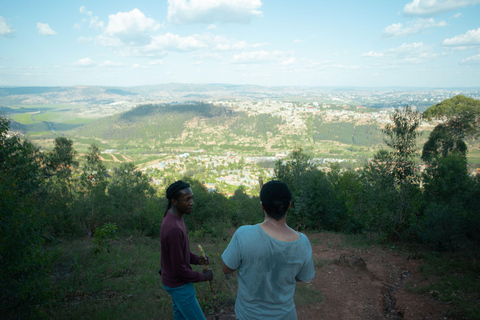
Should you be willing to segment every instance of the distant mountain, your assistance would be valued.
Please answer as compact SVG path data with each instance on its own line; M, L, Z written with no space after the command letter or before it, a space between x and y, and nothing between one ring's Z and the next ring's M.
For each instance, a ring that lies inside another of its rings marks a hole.
M88 105L104 105L127 102L132 105L137 105L145 103L163 103L195 101L224 100L271 100L295 102L312 102L350 106L365 106L375 108L394 108L407 105L414 106L422 111L435 104L459 94L476 99L480 99L480 88L428 88L394 87L373 88L363 87L317 87L295 86L276 86L240 85L216 83L212 84L192 84L171 83L167 84L127 87L77 86L53 87L0 87L0 106L74 103Z

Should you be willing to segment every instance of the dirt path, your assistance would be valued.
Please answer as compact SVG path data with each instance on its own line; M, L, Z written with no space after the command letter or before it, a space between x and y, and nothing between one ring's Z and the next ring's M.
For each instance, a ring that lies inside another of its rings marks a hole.
M308 235L312 245L316 274L313 280L306 284L321 293L323 299L317 303L312 305L297 306L298 320L351 320L355 319L376 320L384 319L403 320L439 320L464 319L460 316L452 316L452 306L435 299L430 293L420 293L415 289L426 285L431 279L425 279L419 270L422 262L414 256L376 247L370 247L366 249L344 248L342 244L341 235L324 233ZM235 319L233 307L221 315L219 319Z
M426 285L429 279L425 279L420 271L421 261L407 254L400 254L394 251L375 247L364 249L341 248L340 235L320 233L310 236L312 244L314 260L321 267L316 267L316 274L310 285L324 295L324 301L314 305L296 307L298 315L300 320L319 319L329 320L374 319L403 319L407 320L420 319L460 319L462 318L449 315L452 307L433 298L429 293L423 294L416 292L415 288Z

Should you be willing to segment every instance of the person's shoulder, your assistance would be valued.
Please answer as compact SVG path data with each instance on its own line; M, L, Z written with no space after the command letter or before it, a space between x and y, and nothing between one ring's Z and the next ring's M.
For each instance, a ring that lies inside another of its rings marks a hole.
M240 227L239 227L236 232L245 233L243 232L248 232L256 230L259 226L260 225L244 225Z
M308 243L310 246L310 242L309 239L304 233L300 232L297 232L301 235L300 236L299 240L303 243Z
M246 225L239 227L235 232L235 236L244 236L250 234L259 228L259 226L257 225Z
M169 224L167 227L163 228L162 229L162 233L166 234L164 235L167 236L176 236L181 235L184 233L182 228L181 227L181 226L174 222L174 223Z

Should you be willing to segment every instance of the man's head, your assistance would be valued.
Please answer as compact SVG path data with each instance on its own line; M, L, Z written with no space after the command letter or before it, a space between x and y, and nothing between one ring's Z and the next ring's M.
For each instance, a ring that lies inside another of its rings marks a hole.
M265 211L269 217L273 218L278 221L284 217L290 205L292 197L291 193L288 187L284 182L277 180L273 180L266 183L261 190L260 195L260 199Z
M166 191L166 197L168 200L168 206L165 215L173 205L177 211L178 210L180 214L190 214L191 210L193 206L193 193L191 189L189 184L180 180L175 182L168 187Z

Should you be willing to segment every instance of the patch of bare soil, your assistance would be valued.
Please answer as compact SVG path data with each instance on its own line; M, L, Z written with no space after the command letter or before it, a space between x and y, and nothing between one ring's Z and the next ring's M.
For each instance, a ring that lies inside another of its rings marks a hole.
M428 293L419 293L417 288L426 286L430 282L436 279L425 279L419 270L422 262L413 255L404 254L377 247L371 247L366 249L342 248L341 243L341 235L321 233L308 235L312 243L314 261L317 261L316 274L310 284L321 293L323 300L313 305L297 306L298 320L348 320L359 319L374 320L378 319L409 320L449 320L464 319L454 306L441 302ZM221 311L219 319L235 319L233 307ZM212 315L206 319L215 319Z
M340 247L340 235L319 233L311 236L314 260L324 261L324 266L316 269L316 275L310 284L324 296L324 301L314 305L296 307L299 319L349 320L354 319L403 319L407 320L422 319L463 319L451 306L438 300L428 293L421 294L416 288L425 286L431 279L425 279L420 270L421 260L415 259L414 255L403 254L377 247L372 247L365 249L344 248Z

